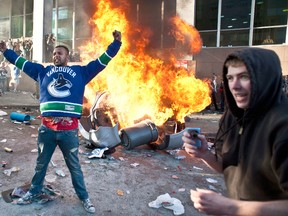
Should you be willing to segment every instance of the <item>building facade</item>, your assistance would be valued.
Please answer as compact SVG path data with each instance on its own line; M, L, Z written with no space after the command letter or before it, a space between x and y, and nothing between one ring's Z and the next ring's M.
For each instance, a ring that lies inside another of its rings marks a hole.
M171 29L168 21L169 17L178 16L191 25L195 26L201 36L203 44L202 50L194 56L185 56L186 60L196 62L196 76L200 78L210 77L212 73L220 73L222 69L222 64L227 55L234 50L249 46L255 46L275 50L281 59L283 74L288 75L288 0L179 0L129 0L130 9L126 16L144 26L150 28L153 33L148 48L160 50L172 49L177 46L175 39L168 33ZM66 45L72 50L76 50L88 40L91 39L92 33L91 26L88 25L89 20L93 15L96 9L98 1L66 0L0 0L0 40L11 40L15 42L27 39L33 40L33 51L31 55L31 60L44 63L51 61L48 51L47 38L52 35L57 43Z
M195 26L200 32L203 43L203 49L195 58L197 65L197 73L202 77L208 76L214 72L219 73L222 69L222 63L230 52L249 46L261 47L274 50L279 56L281 61L283 74L288 76L288 33L287 29L288 19L288 0L214 0L204 1L196 0L195 8Z

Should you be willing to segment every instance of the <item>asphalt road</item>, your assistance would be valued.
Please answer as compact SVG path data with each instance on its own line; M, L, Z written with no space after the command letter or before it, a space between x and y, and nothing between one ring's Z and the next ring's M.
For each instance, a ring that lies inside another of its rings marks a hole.
M92 201L96 208L96 215L124 215L143 216L174 215L172 210L164 207L156 208L149 207L148 204L156 200L158 196L168 193L173 198L178 199L184 208L184 215L195 216L202 215L194 208L190 198L190 189L201 188L212 189L220 193L225 193L225 188L222 176L209 169L203 162L191 158L182 150L169 151L152 149L149 145L142 145L130 150L128 150L121 145L115 148L115 152L102 159L89 159L88 156L92 150L87 148L84 139L80 136L81 143L80 148L80 161L85 178L86 185ZM11 112L19 112L34 117L39 116L38 101L28 93L18 93L10 92L0 98L0 111L8 114L0 116L0 159L2 166L0 176L0 188L1 192L30 183L34 170L37 154L36 150L37 129L40 124L40 119L31 120L31 124L15 123L10 119ZM21 206L6 202L1 196L0 201L0 215L43 216L90 215L84 210L75 193L71 183L70 175L62 156L61 152L57 147L47 172L47 175L56 179L52 182L44 181L61 194L58 198L45 204L34 203L26 206ZM190 121L185 124L190 127L200 127L204 133L212 135L216 132L220 114L204 114L190 115ZM14 152L5 152L5 147L11 148ZM57 175L58 170L64 173L64 177Z

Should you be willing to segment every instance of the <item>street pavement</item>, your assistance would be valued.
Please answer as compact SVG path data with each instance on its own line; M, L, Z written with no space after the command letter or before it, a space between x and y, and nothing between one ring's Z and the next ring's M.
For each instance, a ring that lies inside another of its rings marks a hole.
M0 98L0 107L39 107L39 100L35 98L35 96L30 92L20 91L16 92L10 91L8 92L4 92Z
M182 215L202 216L194 207L190 199L190 189L201 188L214 190L219 193L225 193L225 187L222 176L209 168L201 161L190 157L181 149L173 151L157 150L152 149L147 144L128 150L121 146L116 147L115 152L100 159L90 159L86 157L93 151L85 147L83 137L79 136L81 144L79 148L79 159L84 175L86 184L90 197L96 208L96 215L111 216L125 215L138 216L170 216L174 215L173 210L162 206L158 208L148 206L159 197L167 193L173 198L178 199L186 211ZM17 124L10 120L9 115L13 112L21 112L34 117L39 116L39 101L29 92L8 92L0 96L0 110L8 114L0 117L0 159L2 166L0 176L0 192L29 184L33 175L37 154L37 129L41 122L37 117L29 124ZM44 204L35 203L25 206L21 206L6 202L0 194L0 216L12 215L31 216L71 216L78 216L87 215L77 197L72 186L70 175L60 150L57 148L52 158L46 176L45 183L60 192L61 196L55 200ZM220 113L203 112L191 115L187 118L186 127L200 127L202 132L212 137L217 130ZM8 152L3 149L9 147L14 152ZM59 170L65 176L58 176ZM8 177L7 172L14 168Z

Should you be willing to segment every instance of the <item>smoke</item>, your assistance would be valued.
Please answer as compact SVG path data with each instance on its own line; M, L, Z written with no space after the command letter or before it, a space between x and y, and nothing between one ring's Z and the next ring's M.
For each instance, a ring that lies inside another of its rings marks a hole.
M76 4L76 9L77 11L75 19L75 25L77 26L81 26L76 34L78 39L78 41L76 41L76 47L79 47L85 43L91 38L92 26L87 23L87 19L89 21L93 15L96 9L96 7L95 3L92 2L94 1L77 1Z

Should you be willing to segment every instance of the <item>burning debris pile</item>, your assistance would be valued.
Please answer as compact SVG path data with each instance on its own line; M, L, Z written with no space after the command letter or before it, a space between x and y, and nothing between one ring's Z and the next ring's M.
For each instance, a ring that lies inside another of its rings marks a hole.
M153 33L149 28L142 26L137 17L131 18L131 10L138 8L141 13L141 5L131 8L128 1L122 0L115 1L109 0L94 1L97 8L90 20L94 35L91 41L87 42L81 49L82 60L84 64L88 62L99 55L111 41L111 33L116 29L122 32L122 46L119 52L107 68L89 83L86 88L84 110L89 110L86 117L82 118L80 131L85 138L100 147L122 145L129 149L144 142L157 142L156 147L161 149L174 148L182 133L181 123L187 115L205 109L211 102L209 84L207 80L200 80L195 77L195 72L191 69L177 66L177 60L197 53L201 50L202 42L199 32L192 26L186 23L176 15L162 22L170 23L169 35L174 38L177 46L173 49L166 49L162 48L157 50L149 48L148 44ZM168 125L173 125L171 131L167 130ZM102 99L104 98L109 99L109 103L102 105L108 101ZM95 102L95 93L99 94Z
M86 140L91 143L94 148L101 148L112 149L120 145L129 150L141 145L148 144L154 149L163 150L171 150L181 148L182 144L182 134L184 131L182 124L173 120L166 121L162 126L158 127L149 119L140 120L132 126L121 128L119 131L119 124L117 114L115 113L115 109L109 100L109 92L103 92L97 96L94 105L90 108L89 115L81 119L79 125L79 131Z

